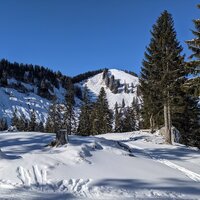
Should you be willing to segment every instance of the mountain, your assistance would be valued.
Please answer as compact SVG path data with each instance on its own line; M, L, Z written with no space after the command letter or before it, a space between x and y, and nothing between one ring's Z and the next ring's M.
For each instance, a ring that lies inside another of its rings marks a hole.
M125 106L130 106L133 100L133 98L138 98L139 102L141 100L138 87L139 82L139 78L133 75L121 70L113 69L106 70L107 78L111 80L107 82L111 82L112 77L114 78L114 82L118 84L118 86L117 91L113 91L111 88L111 84L110 83L106 84L106 78L104 77L105 71L97 74L87 79L75 84L75 86L81 88L82 90L85 86L89 89L91 100L95 101L102 87L104 88L107 95L108 102L111 109L113 109L115 105L116 101L120 107L122 104L123 98L124 100Z
M18 117L24 116L26 119L30 120L31 111L34 110L36 115L37 123L41 122L45 123L47 119L49 107L55 99L59 103L63 103L70 83L74 84L75 88L75 111L77 116L78 116L81 103L83 87L87 86L90 92L91 101L95 101L101 88L104 87L106 92L110 108L113 109L116 102L121 105L124 98L125 106L129 106L131 103L134 97L138 97L138 78L133 73L115 69L107 70L109 69L103 69L87 72L71 78L63 75L59 72L54 72L46 68L38 66L20 64L16 63L11 63L6 60L1 60L0 63L0 118L6 119L9 125L15 111ZM113 83L118 83L117 90L113 91L111 87L111 83L106 83L112 79ZM107 78L105 80L105 74Z

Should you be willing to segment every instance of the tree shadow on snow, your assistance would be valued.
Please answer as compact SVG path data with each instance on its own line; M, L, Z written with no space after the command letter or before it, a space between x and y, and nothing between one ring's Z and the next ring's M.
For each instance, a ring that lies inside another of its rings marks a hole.
M105 179L103 180L95 181L95 186L102 187L110 187L115 189L126 190L130 191L131 192L136 192L140 190L149 190L147 191L153 190L165 193L169 193L169 192L178 194L191 195L199 196L200 194L200 188L198 183L190 181L185 181L177 179L168 179L160 180L160 183L155 183L145 182L140 180L134 179ZM163 199L163 197L160 198Z

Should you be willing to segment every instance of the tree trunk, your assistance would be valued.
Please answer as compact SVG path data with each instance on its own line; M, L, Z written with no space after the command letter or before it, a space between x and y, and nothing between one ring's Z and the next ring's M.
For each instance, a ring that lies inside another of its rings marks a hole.
M171 132L172 128L171 117L171 110L169 102L168 105L168 116L169 130L169 143L172 144L172 136Z
M57 142L56 146L61 145L63 145L67 143L65 136L66 132L62 131L60 131L56 133L56 144Z
M171 144L171 121L170 123L171 119L170 108L168 103L166 102L165 101L164 108L164 115L165 131L165 139L167 143Z
M65 137L67 133L67 131L65 130L60 130L60 131L56 133L56 140L53 141L48 145L53 147L57 146L55 147L66 144L68 141L68 136L67 134L67 139L66 141L66 137Z
M150 132L153 133L154 131L154 125L152 124L154 124L153 120L154 122L153 118L153 114L151 114L150 119Z

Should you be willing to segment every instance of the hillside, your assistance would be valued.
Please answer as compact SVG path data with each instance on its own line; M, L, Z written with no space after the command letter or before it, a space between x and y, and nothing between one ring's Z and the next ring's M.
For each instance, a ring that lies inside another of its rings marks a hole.
M110 108L113 109L116 102L121 105L123 98L126 106L130 105L133 100L133 97L137 97L137 92L138 78L124 71L113 69L108 71L108 76L111 78L112 74L119 83L118 93L114 93L107 87L103 78L103 70L99 70L92 72L87 72L84 74L79 75L74 78L66 77L59 73L56 73L42 67L37 66L21 65L15 63L13 64L3 59L0 63L0 96L1 94L0 103L0 118L6 119L9 125L15 111L16 111L18 117L24 117L29 120L30 120L31 111L34 110L36 115L37 123L41 122L46 123L49 107L55 99L59 103L63 103L65 100L65 96L67 92L69 81L76 82L82 80L80 83L74 83L75 89L75 110L77 117L78 115L80 106L83 87L87 86L89 90L91 99L93 102L97 97L102 86L105 88ZM127 91L123 92L126 84Z
M200 195L199 182L200 184L200 157L199 150L186 147L178 144L173 145L167 145L163 143L164 139L158 135L138 131L133 133L118 133L87 137L73 136L69 136L69 144L62 147L55 148L45 147L55 136L54 134L48 134L32 132L0 133L0 144L1 148L0 153L0 172L1 176L0 181L0 189L1 199L72 199L76 198L107 199L177 199L198 199Z

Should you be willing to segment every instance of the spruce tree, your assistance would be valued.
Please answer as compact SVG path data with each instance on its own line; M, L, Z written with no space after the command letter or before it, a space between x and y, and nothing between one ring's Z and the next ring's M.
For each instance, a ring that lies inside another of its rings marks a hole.
M29 131L36 131L37 129L37 124L35 112L36 111L32 110L31 113L29 126L28 130L29 128Z
M191 59L194 58L196 59L194 60L189 63L188 63L190 68L188 69L194 74L199 74L200 72L200 19L196 19L194 20L193 21L195 28L195 30L192 30L192 32L195 37L194 39L186 41L190 50L192 51L192 55L190 57ZM200 85L200 79L199 77L198 81L199 87ZM200 4L199 4L197 6L200 10Z
M64 114L65 126L66 130L67 128L68 134L71 134L73 129L73 128L77 128L74 126L76 126L75 117L74 106L75 102L74 95L74 87L71 81L70 80L68 90L66 95L65 97L65 101L66 109Z
M200 70L200 19L196 19L192 21L194 22L195 30L192 30L192 32L195 38L191 40L186 41L186 42L188 45L188 47L192 52L191 56L188 58L192 59L194 59L187 63L187 67L189 75L190 74L194 74L192 75L197 76L192 79L188 79L184 85L184 89L189 93L196 97L199 97L200 95L200 76L199 78ZM197 6L199 10L200 8L200 4L198 4Z
M114 110L115 108L114 116L114 132L118 132L118 133L122 131L123 130L123 126L122 117L121 108L120 111L117 103L116 101L115 106Z
M137 97L134 97L132 103L131 104L132 114L135 121L135 130L138 130L140 127L140 112L139 103Z
M112 113L109 109L108 101L107 100L105 91L103 87L101 89L96 103L95 103L92 115L92 120L93 118L92 125L92 130L93 134L101 134L110 132L112 129Z
M20 125L20 120L18 116L17 115L17 109L15 109L13 113L13 116L11 121L11 125L16 127L18 130Z
M172 17L167 11L164 11L158 19L156 23L153 27L152 33L152 38L149 47L147 47L147 51L145 54L145 59L143 62L143 66L141 76L141 89L143 96L144 101L143 112L150 120L150 126L152 130L155 126L155 122L158 117L160 114L164 114L165 134L166 142L171 143L172 110L172 101L175 95L176 95L175 86L178 82L185 74L184 62L184 58L185 57L181 56L182 48L176 38L176 33L174 29L174 25ZM163 122L156 122L159 124Z
M49 108L48 116L45 128L45 131L51 133L57 133L60 129L62 125L61 116L61 111L58 104L57 105L56 101L53 101L53 103Z
M81 107L81 112L79 118L79 125L77 131L79 135L81 135L86 136L91 134L91 130L92 126L90 117L91 109L91 104L89 100L89 96L87 87L85 87L83 93L83 105Z
M0 131L3 131L8 129L7 120L5 118L1 118L3 119L0 119Z
M125 106L125 101L123 97L122 102L122 103L121 107L124 108Z

